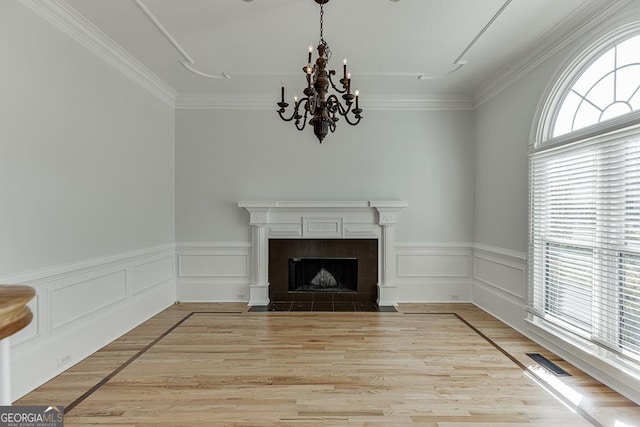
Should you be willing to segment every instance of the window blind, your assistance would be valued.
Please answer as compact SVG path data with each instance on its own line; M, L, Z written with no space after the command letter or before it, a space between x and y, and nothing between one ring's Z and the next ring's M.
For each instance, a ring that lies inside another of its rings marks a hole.
M530 266L529 308L533 315L568 332L577 338L587 340L631 361L640 371L640 132L636 129L551 148L542 147L532 154L530 160Z

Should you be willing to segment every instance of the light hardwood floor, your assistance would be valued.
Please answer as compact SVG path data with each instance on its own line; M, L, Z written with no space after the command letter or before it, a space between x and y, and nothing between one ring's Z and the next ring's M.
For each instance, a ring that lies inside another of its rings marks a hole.
M65 425L172 426L302 426L319 425L342 426L546 426L640 426L639 407L553 355L471 304L402 304L399 313L325 312L250 313L243 304L179 304L167 309L20 400L15 404L66 405ZM559 381L560 392L553 393L544 371L527 356L527 352L540 352L574 375L548 380Z

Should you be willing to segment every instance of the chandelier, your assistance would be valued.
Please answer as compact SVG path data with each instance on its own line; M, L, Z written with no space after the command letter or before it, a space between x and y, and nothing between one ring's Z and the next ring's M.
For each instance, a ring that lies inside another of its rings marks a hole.
M285 116L286 110L289 104L285 102L285 87L281 86L281 101L276 104L280 107L277 111L281 119L288 122L295 120L294 124L298 130L302 131L306 126L308 117L312 115L308 122L313 128L316 136L321 144L328 131L335 132L336 124L339 119L338 115L343 116L348 124L354 126L360 123L362 110L359 106L359 90L355 90L355 95L351 93L351 77L347 70L347 60L343 60L343 76L339 81L342 87L340 90L334 83L331 77L336 75L336 70L326 70L328 62L331 57L331 51L323 36L323 18L324 14L323 7L330 0L315 0L320 6L320 39L317 47L318 57L312 65L312 46L309 47L307 64L303 68L307 82L307 86L303 92L305 96L300 99L294 97L293 111L289 117ZM328 95L330 85L337 93L341 94L344 106L336 94Z

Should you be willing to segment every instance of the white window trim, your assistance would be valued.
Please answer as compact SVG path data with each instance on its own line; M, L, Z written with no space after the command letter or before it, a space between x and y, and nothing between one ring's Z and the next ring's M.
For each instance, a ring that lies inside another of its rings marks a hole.
M640 34L640 9L634 13L624 16L621 21L611 22L598 31L603 36L588 40L577 47L559 67L546 90L537 108L530 137L530 150L534 150L542 145L554 145L571 142L623 128L627 126L640 123L640 112L637 111L628 115L618 117L553 138L553 131L555 124L555 116L565 95L581 75L586 68L598 59L600 55L622 41L629 38Z
M594 33L602 35L588 39L574 48L560 66L544 92L535 113L529 141L529 153L532 154L542 149L549 150L587 139L598 139L623 135L628 132L636 134L640 128L640 111L605 121L553 138L551 137L555 124L554 119L565 94L586 68L602 54L618 43L640 33L640 6L603 23L594 28ZM532 276L532 266L529 265L529 276L525 286L526 303L528 314L525 320L526 335L570 362L595 378L636 402L640 404L640 376L637 371L637 367L631 367L626 360L591 342L569 335L552 324L536 317L531 306L533 295ZM531 258L533 240L531 236L532 230L528 228L528 258ZM531 168L528 175L531 184ZM530 217L528 224L533 224ZM529 198L531 204L531 192Z

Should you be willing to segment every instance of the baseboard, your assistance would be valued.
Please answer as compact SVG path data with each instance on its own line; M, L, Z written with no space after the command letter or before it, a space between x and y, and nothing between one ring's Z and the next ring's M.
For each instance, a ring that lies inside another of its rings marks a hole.
M3 283L19 283L33 286L36 290L36 296L29 304L35 318L28 327L10 337L11 349L12 396L14 400L29 392L169 306L176 301L175 262L175 250L172 244L77 263L24 274L3 279Z

